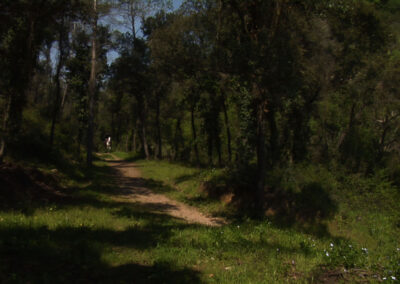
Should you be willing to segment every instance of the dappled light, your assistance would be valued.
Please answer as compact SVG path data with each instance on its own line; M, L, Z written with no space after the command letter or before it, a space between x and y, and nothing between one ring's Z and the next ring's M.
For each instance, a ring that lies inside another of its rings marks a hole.
M400 0L332 0L326 1L264 0L62 0L2 0L0 7L0 283L327 283L396 282L400 280L400 51Z

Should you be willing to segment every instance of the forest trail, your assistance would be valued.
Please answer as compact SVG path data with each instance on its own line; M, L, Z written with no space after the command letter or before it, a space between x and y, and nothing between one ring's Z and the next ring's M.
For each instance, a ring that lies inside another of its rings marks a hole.
M146 180L141 177L141 173L136 164L122 160L112 154L113 160L106 159L110 167L114 168L117 172L117 181L119 186L119 190L113 198L115 201L134 204L138 205L145 210L154 213L170 215L176 218L184 220L189 223L193 223L211 226L220 226L228 223L222 218L209 217L200 212L195 208L169 198L162 194L156 193L147 187L146 186Z

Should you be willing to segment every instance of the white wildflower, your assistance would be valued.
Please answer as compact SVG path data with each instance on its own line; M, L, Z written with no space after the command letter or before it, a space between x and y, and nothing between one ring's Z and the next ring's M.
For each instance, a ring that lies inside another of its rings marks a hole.
M326 251L326 256L329 257L329 253L327 252Z
M391 276L392 281L393 280L396 280L396 277L395 276Z
M334 247L334 244L332 243L330 243L330 247Z

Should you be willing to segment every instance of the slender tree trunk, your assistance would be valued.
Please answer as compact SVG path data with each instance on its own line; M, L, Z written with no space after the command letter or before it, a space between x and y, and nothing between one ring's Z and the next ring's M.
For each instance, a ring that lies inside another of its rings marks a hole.
M52 69L51 50L53 43L51 42L46 42L46 47L44 53L46 60L45 71L48 76L52 76ZM42 102L43 102L43 95L42 90L38 91L40 82L38 82L35 87L36 96L39 96L39 99L35 99L35 103ZM49 97L54 95L54 91L53 84L52 82L47 82L46 87ZM46 101L46 103L49 103L49 108L54 106L51 105L51 100ZM36 81L40 81L42 80L38 78ZM33 81L35 81L34 78Z
M8 136L7 135L8 124L10 115L11 100L11 96L9 95L8 94L7 99L6 106L4 115L3 120L1 132L0 143L0 163L4 162L3 161L4 156L6 152L7 141L6 140Z
M308 137L307 132L308 119L309 120L307 116L309 112L308 112L307 108L300 110L295 110L292 116L296 119L293 124L294 127L293 132L292 155L294 161L299 162L305 159L307 152L307 141Z
M255 202L256 210L260 213L262 212L264 204L264 196L265 176L267 167L266 150L266 124L267 102L264 98L259 104L257 111L257 187L255 197Z
M216 148L218 156L218 163L219 167L222 167L222 159L221 144L221 140L219 136L219 133L216 133L215 141L216 143Z
M136 38L136 27L135 23L136 15L136 10L134 6L136 2L131 0L129 4L129 12L131 19L131 30L134 41Z
M137 126L136 128L137 124L138 123L135 123L135 127L133 131L133 149L132 149L134 153L137 153Z
M209 161L208 162L211 167L213 164L213 134L211 133L209 133L208 138L208 157Z
M122 130L122 124L123 122L120 116L118 116L117 119L117 126L115 139L116 145L119 145L122 141L121 142Z
M96 45L97 37L97 0L93 0L93 8L92 31L92 49L91 68L89 84L89 109L88 118L87 141L87 166L91 168L93 157L92 155L93 147L94 119L94 104L96 88L96 64L97 56L96 52L97 44Z
M180 155L180 141L182 137L181 132L181 118L178 118L177 121L176 125L174 147L175 145L175 155L174 160L177 160Z
M196 162L198 166L200 162L199 158L199 154L197 142L197 136L195 122L194 112L195 110L195 106L196 105L192 104L191 111L191 126L192 128L193 144L196 158Z
M267 116L270 133L270 137L269 141L270 145L270 155L271 167L272 167L279 161L280 153L278 138L278 129L276 124L275 113L275 112L271 107L266 115Z
M68 84L66 84L64 90L63 89L63 94L60 107L60 114L62 114L65 104L67 95L68 93Z
M162 159L162 139L161 135L160 116L160 99L158 94L156 97L156 119L157 137L157 142L158 146L157 157L158 159Z
M386 136L388 132L390 129L390 127L387 121L384 122L388 124L388 125L385 126L380 137L379 142L379 149L378 154L376 160L377 163L380 163L382 160L384 156L385 148L385 144Z
M56 86L54 102L52 119L50 135L50 150L52 150L53 145L54 141L54 137L55 129L60 110L61 104L61 80L60 76L61 74L61 70L63 66L65 57L64 48L65 33L64 28L64 17L62 20L61 28L59 32L59 58L56 71L55 78Z
M355 116L356 103L353 103L351 109L349 116L349 121L347 129L341 134L338 140L338 142L336 146L336 148L338 151L341 147L347 136L353 129L355 121Z
M146 125L145 112L145 104L144 99L141 94L137 94L136 97L138 104L139 124L140 134L144 153L146 157L146 159L150 159L150 155L149 150L147 139Z
M111 135L113 139L114 139L116 131L115 130L115 113L113 112L112 111L111 116ZM109 135L110 135L110 134L106 134Z
M125 141L125 151L128 152L129 152L129 147L130 135L127 135Z
M79 161L83 160L81 158L81 150L83 139L83 135L84 129L82 123L81 123L78 133L78 140L77 157Z
M146 128L142 120L141 127L142 133L142 137L143 149L147 160L151 159L150 158L150 155L147 141L146 132Z
M6 143L4 135L3 134L0 138L0 164L3 163L4 156Z
M232 159L231 139L231 135L230 128L229 119L228 115L225 101L225 97L223 97L222 105L223 107L225 123L226 127L227 139L228 160L230 163Z
M133 139L134 131L132 128L129 132L129 135L127 136L126 149L127 152L131 152L132 151Z

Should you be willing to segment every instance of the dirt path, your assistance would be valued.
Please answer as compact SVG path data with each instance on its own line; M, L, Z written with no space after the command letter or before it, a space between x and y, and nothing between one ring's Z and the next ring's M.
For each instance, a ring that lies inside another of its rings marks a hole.
M123 161L114 156L114 160L107 160L110 166L117 170L118 174L118 181L120 188L120 190L113 199L117 201L133 203L141 205L142 208L154 213L166 214L186 221L189 223L196 223L211 226L220 226L227 223L223 218L214 218L206 216L197 210L197 209L171 199L161 194L155 193L150 189L145 186L145 180L141 178L141 174L137 166L133 163Z

